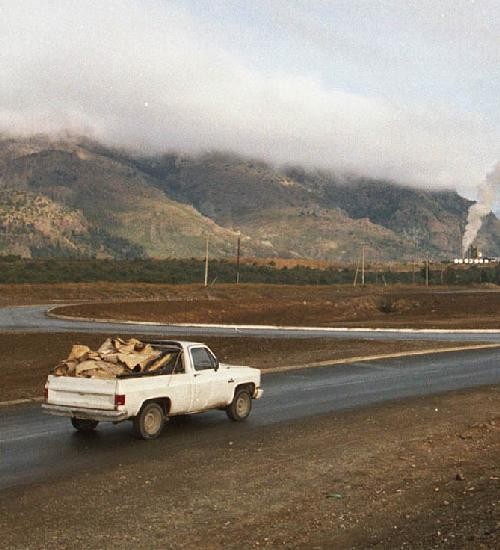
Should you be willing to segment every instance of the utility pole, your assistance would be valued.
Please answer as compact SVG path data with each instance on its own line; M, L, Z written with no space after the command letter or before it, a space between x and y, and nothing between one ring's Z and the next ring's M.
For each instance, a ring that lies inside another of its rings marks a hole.
M205 264L204 284L205 287L209 286L208 285L208 261L209 241L209 235L207 232L206 237L206 245Z
M355 273L354 277L353 286L355 288L357 284L357 280L359 269L359 257L358 257L356 265Z
M365 245L363 245L362 248L362 261L361 259L362 267L362 280L361 278L362 286L366 285L365 284Z
M241 242L241 236L240 232L238 232L237 243L237 251L236 266L237 270L236 275L236 284L239 284L240 276L240 262Z
M425 283L428 288L429 284L429 259L427 259L426 262L426 267L425 272L426 276Z

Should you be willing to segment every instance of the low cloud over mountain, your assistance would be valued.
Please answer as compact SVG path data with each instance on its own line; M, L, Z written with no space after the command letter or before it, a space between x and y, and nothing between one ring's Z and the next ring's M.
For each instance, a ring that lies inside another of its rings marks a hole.
M0 129L11 133L66 132L89 135L104 142L153 153L175 150L191 154L211 150L228 150L280 164L288 163L392 179L427 188L454 188L473 197L475 186L496 159L500 136L498 127L479 110L469 109L458 95L445 104L431 85L442 73L430 66L429 75L421 64L434 57L438 43L443 56L450 55L439 41L447 39L451 49L461 27L457 21L440 17L442 28L429 27L429 22L414 17L415 33L406 35L412 43L393 44L395 58L391 62L378 37L369 48L369 37L381 35L366 25L368 21L352 11L352 31L320 1L316 8L316 18L298 1L294 18L281 2L273 3L273 9L258 1L253 9L237 2L233 11L222 4L128 0L44 2L21 0L3 4L0 22L1 49ZM421 95L403 87L411 76L422 79ZM467 42L480 53L486 33ZM324 9L324 20L331 16L332 33L325 32L319 24ZM384 25L386 12L382 9L373 14L373 24ZM415 71L409 67L411 52L425 52L428 58L413 57ZM382 87L385 78L394 80L393 88ZM332 62L313 61L331 56ZM416 36L427 43L418 45ZM369 85L370 78L381 85ZM461 57L470 64L470 55Z
M278 169L262 161L228 154L137 156L82 138L56 141L40 136L26 139L0 139L0 254L18 254L24 256L87 256L127 258L148 257L200 257L204 256L206 234L210 236L211 256L234 258L237 235L240 231L244 256L324 259L331 262L356 260L363 244L370 260L397 260L429 257L439 259L459 255L470 202L452 191L424 191L381 180L357 177L340 179L330 172L293 167ZM492 214L487 217L476 242L485 254L500 256L500 221Z

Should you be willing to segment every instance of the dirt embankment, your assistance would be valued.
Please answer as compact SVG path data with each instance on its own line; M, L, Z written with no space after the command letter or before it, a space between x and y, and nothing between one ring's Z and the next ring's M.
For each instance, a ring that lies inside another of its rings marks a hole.
M266 338L206 338L202 340L211 347L223 362L248 365L263 369L321 361L380 354L436 348L449 347L450 343L416 341L394 342L359 340L297 339L282 340ZM0 401L18 399L26 399L42 396L47 375L60 361L67 356L73 344L80 343L96 349L108 335L98 334L70 333L28 334L16 333L10 334L0 333L0 377L2 381L0 385Z
M167 300L141 301L84 304L58 308L53 313L81 317L176 323L267 324L296 326L313 326L451 328L500 328L500 289L430 289L410 287L394 287L387 289L376 287L356 289L345 287L276 287L269 285L243 285L236 287L227 285L211 289L198 289L191 294L172 296Z
M257 429L227 430L227 434L214 438L212 432L198 434L193 445L172 447L169 429L196 430L196 418L173 422L158 441L134 445L132 440L127 452L80 472L38 484L4 490L0 496L0 548L98 548L122 546L138 548L370 548L499 548L500 542L500 392L499 386L413 399L360 410L327 415L285 425L280 424ZM91 454L94 443L101 448L107 435L96 433L84 446ZM67 435L81 441L77 433Z
M200 285L168 285L144 283L113 283L103 282L101 283L65 283L43 284L0 284L0 306L22 305L52 303L87 301L97 302L101 301L150 300L180 298L203 295Z

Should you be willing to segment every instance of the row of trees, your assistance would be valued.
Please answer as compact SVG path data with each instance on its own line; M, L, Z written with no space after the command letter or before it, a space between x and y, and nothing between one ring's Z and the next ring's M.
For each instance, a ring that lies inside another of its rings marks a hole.
M202 283L204 279L204 261L196 259L179 259L157 260L146 259L124 260L70 259L24 259L14 256L2 256L0 260L0 283L47 283L70 282L134 282L175 284ZM355 272L354 268L334 268L320 269L304 266L278 268L272 265L241 264L239 270L241 283L301 284L353 284ZM474 266L457 268L452 266L437 269L431 265L429 272L429 284L458 284L489 283L500 284L500 264L486 267ZM410 283L425 284L426 278L426 271L425 267L415 273L404 271L374 269L365 271L365 284L379 284ZM208 283L234 283L236 279L237 265L226 260L214 260L210 262Z

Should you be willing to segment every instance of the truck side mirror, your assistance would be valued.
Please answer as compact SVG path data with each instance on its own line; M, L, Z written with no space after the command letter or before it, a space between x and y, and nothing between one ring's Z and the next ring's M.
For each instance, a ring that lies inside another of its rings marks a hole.
M218 358L215 358L215 363L214 370L216 371L218 370L220 365L219 362Z

